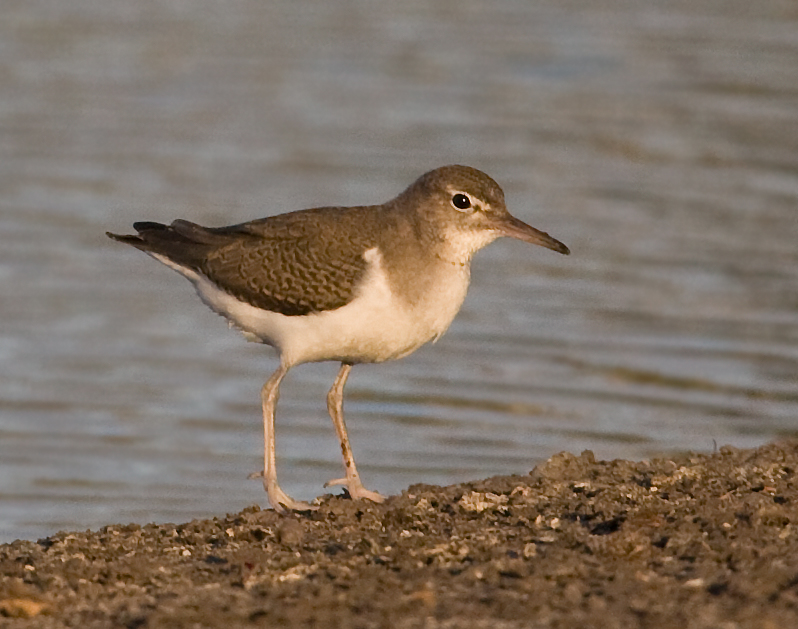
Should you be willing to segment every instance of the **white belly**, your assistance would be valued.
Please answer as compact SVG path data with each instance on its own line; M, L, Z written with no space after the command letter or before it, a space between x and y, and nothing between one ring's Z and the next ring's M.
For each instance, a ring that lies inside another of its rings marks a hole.
M155 257L191 280L203 301L215 311L224 316L249 339L269 344L277 349L284 365L290 366L306 362L332 360L356 363L384 361L403 357L444 333L459 310L467 291L469 280L468 265L447 268L427 297L412 305L394 295L382 266L382 259L378 249L372 249L363 254L369 265L365 280L356 298L348 304L335 310L299 316L288 316L256 308L233 297L196 272L179 266L160 256Z

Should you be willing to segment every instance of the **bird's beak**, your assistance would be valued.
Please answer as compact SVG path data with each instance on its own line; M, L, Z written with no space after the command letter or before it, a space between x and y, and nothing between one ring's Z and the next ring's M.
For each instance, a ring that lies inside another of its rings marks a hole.
M509 214L502 218L495 224L494 228L500 235L517 239L529 243L542 246L560 253L568 255L570 251L566 245L552 237L548 234L534 228Z

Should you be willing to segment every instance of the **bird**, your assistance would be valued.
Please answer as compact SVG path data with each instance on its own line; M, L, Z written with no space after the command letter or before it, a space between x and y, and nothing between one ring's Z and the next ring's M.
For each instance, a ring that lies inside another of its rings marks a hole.
M280 385L290 368L309 362L340 361L339 371L327 395L327 406L341 446L345 476L326 482L325 487L344 485L351 499L382 503L386 497L365 487L356 468L343 414L343 391L353 365L401 359L444 334L460 309L470 284L470 264L475 253L500 237L509 237L569 255L568 246L508 213L502 188L486 173L464 165L448 165L426 172L396 197L381 205L309 208L222 227L204 227L181 218L168 225L155 222L134 222L135 236L106 232L110 238L135 247L189 279L202 301L249 340L275 347L280 364L261 388L264 441L264 468L254 476L261 478L271 507L277 512L302 511L318 507L291 497L277 483L275 417Z

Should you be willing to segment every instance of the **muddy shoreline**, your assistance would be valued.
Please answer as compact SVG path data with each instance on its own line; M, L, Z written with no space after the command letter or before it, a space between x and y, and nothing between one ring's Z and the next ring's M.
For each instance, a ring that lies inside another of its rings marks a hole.
M182 524L112 525L95 532L62 533L36 541L18 541L0 546L0 627L476 627L521 627L772 628L798 626L798 442L781 442L748 451L725 447L711 455L689 455L638 462L595 460L591 452L558 454L526 475L506 476L445 487L416 485L380 506L328 495L318 511L286 517L253 507L232 515Z

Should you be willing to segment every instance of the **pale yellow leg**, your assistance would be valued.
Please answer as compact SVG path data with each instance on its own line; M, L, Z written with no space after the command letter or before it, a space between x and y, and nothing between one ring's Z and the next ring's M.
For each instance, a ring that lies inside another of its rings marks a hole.
M279 398L279 385L289 369L281 364L280 366L263 386L261 393L263 416L264 440L264 470L262 474L263 484L268 496L269 502L274 509L279 512L285 512L289 510L305 510L318 508L303 501L297 501L286 494L278 485L276 471L276 457L275 430L274 426L276 405Z
M358 474L347 433L343 412L343 390L352 366L348 363L342 363L335 381L327 396L327 402L328 410L333 421L341 447L346 474L345 478L333 480L326 483L325 487L336 485L345 485L352 499L366 499L379 503L384 501L385 497L378 493L365 489Z

